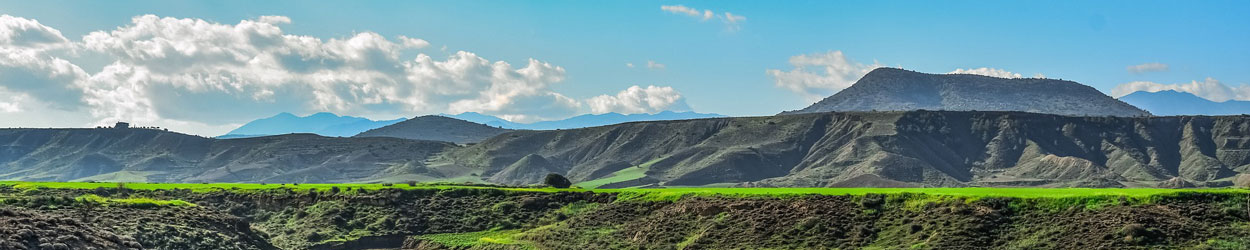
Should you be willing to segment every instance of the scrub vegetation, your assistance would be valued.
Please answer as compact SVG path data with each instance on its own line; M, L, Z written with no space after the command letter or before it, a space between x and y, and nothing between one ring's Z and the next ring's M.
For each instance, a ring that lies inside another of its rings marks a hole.
M71 249L88 248L204 249L564 249L958 249L962 246L984 246L1003 249L1076 249L1080 248L1173 249L1242 249L1250 243L1250 190L1234 189L921 188L698 188L628 189L526 188L428 183L374 184L189 184L0 182L0 222L11 221L0 229L1 247L33 249L44 243L65 245ZM20 220L38 220L53 229L22 234Z

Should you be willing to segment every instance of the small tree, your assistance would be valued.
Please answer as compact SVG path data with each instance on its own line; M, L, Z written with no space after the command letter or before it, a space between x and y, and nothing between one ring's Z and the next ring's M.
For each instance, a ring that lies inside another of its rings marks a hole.
M572 184L567 178L559 174L551 173L545 177L544 183L552 187L559 188L569 188Z

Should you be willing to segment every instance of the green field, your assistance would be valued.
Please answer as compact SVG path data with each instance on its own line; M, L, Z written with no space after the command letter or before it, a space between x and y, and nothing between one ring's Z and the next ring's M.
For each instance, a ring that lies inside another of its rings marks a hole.
M709 187L639 189L574 189L511 187L496 187L435 183L419 183L413 187L407 184L256 184L248 183L209 183L205 184L185 183L120 183L92 182L36 182L0 181L0 186L9 186L19 189L44 188L62 188L81 189L114 188L121 186L129 189L146 190L169 189L184 189L196 192L227 191L252 191L282 189L288 189L300 191L313 190L327 190L333 187L370 190L387 189L453 189L457 188L478 189L495 189L509 191L538 192L585 191L607 193L618 193L625 199L660 200L673 200L681 197L714 195L740 197L765 196L781 197L811 195L849 195L914 193L935 196L1043 198L1055 198L1097 196L1112 196L1143 197L1188 192L1223 192L1250 193L1249 189L1165 189L1143 188L987 188L983 187L963 188L731 188Z

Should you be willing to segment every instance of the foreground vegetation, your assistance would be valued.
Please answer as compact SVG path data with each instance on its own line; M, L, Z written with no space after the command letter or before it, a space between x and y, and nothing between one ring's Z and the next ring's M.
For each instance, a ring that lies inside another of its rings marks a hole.
M775 197L787 197L811 195L841 195L896 194L911 193L943 196L976 197L1053 198L1096 196L1111 196L1144 197L1181 193L1250 193L1250 189L1221 188L1173 189L1151 188L990 188L984 187L962 188L744 188L698 187L641 189L590 189L568 188L526 187L510 187L475 184L442 183L358 184L353 183L337 184L285 184L227 183L122 183L100 182L36 182L0 181L0 186L8 186L18 189L49 188L79 189L120 188L139 190L190 190L194 192L231 191L239 192L273 190L282 189L300 191L337 189L341 190L422 189L491 189L509 191L536 192L580 192L617 193L632 199L659 200L673 200L679 197L712 195L738 197L768 196Z
M130 243L158 249L228 249L393 248L436 249L757 249L766 248L795 249L957 249L971 245L1004 249L1124 248L1243 249L1250 246L1250 191L1239 189L919 188L711 188L599 189L516 187L439 183L364 184L197 184L0 182L0 227L29 225L23 218L48 218L49 224L65 223L87 227L45 231L50 242L77 248L109 249ZM0 228L0 245L42 241L4 235L20 229ZM72 242L105 239L117 242Z

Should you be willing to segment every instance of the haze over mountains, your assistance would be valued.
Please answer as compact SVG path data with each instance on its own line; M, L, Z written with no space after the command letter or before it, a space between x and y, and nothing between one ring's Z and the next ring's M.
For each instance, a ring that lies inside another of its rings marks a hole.
M325 136L340 137L347 137L356 135L369 130L383 127L404 121L406 118L390 120L375 121L364 118L348 116L339 116L331 113L324 112L302 117L287 113L281 113L272 117L255 120L216 138L222 139L254 137L295 133L311 133ZM655 114L631 114L627 115L618 113L592 114L581 115L561 120L521 123L512 122L493 116L472 112L468 112L454 115L444 114L439 115L500 128L511 129L546 130L565 129L599 126L640 121L673 120L724 117L723 115L703 113L663 111Z
M348 116L340 116L327 112L323 112L301 117L285 112L271 117L255 120L218 137L223 139L252 137L296 133L311 133L325 136L340 137L352 136L371 129L386 126L406 120L406 118L402 118L391 120L376 121L364 118Z
M1165 116L1186 115L1229 115L1250 114L1250 101L1237 101L1233 100L1222 102L1217 102L1205 99L1189 93L1166 90L1167 91L1151 92L1139 91L1120 97L1119 100L1149 111L1155 115Z
M1074 82L1062 80L1033 78L1010 79L968 74L929 74L894 68L876 68L849 87L802 110L783 112L783 114L830 112L837 111L899 111L922 110L973 111L1016 111L1077 116L1108 116L1131 117L1148 116L1150 113L1110 97L1091 87Z
M648 121L678 120L725 117L724 115L708 113L698 113L691 111L683 112L664 111L654 114L622 114L618 113L588 114L576 116L562 120L548 121L543 121L532 123L515 123L497 117L470 112L453 115L442 114L445 116L507 129L547 130L581 128L616 124L629 122Z

